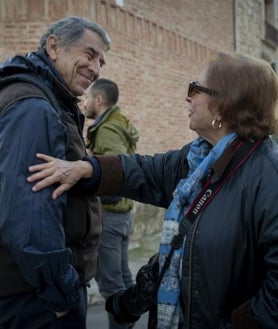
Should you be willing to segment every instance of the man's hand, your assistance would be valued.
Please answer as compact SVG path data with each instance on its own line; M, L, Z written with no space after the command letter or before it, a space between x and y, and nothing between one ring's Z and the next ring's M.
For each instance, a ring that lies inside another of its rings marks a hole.
M79 181L82 178L90 178L93 173L93 169L90 163L86 161L75 161L71 162L51 157L44 154L36 154L37 158L46 161L45 163L32 166L28 168L30 172L35 173L27 178L27 181L31 183L33 182L37 182L32 189L34 192L38 191L55 183L60 183L61 185L56 188L52 194L52 198L55 199L64 192L66 191Z

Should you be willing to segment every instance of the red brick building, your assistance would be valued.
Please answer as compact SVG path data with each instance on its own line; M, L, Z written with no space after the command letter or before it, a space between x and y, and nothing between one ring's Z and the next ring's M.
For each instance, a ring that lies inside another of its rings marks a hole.
M119 104L123 110L132 120L140 132L139 152L147 153L162 152L172 148L179 148L196 135L188 129L188 119L186 106L184 100L188 82L197 78L200 71L206 62L211 53L218 50L227 51L233 51L235 47L234 42L234 0L228 0L121 0L0 0L0 61L16 53L22 54L36 49L40 37L50 23L63 17L72 15L88 17L103 26L108 32L112 40L112 46L107 56L107 64L102 72L102 76L115 80L118 84L120 89L120 99Z

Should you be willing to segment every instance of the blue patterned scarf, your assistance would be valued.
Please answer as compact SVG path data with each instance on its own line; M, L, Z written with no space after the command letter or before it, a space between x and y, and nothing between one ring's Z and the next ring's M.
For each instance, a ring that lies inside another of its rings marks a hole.
M173 194L173 199L165 214L165 217L159 251L159 263L161 269L168 254L171 248L170 243L174 235L178 234L179 230L179 223L188 209L190 205L201 190L201 181L207 176L210 169L214 162L220 157L227 146L236 135L235 132L225 136L213 147L201 137L197 138L191 145L187 158L189 166L188 178L180 180ZM158 310L157 329L174 329L178 328L180 312L179 298L180 294L180 278L179 273L183 250L182 246L181 248L175 251L172 257L170 266L164 275L158 291Z

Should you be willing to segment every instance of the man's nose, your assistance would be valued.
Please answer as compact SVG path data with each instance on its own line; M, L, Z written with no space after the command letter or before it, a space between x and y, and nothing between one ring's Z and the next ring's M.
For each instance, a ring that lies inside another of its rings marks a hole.
M95 80L96 79L99 77L100 73L101 66L99 61L97 60L93 61L92 61L89 66L90 73L91 72L92 72L94 76Z
M185 99L186 102L191 103L192 101L192 97L186 96Z

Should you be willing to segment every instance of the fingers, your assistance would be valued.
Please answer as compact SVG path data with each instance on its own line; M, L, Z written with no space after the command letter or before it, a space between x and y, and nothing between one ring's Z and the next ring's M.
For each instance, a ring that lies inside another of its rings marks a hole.
M49 176L53 173L53 169L52 168L55 163L55 159L49 156L42 154L38 154L40 153L36 154L37 158L38 158L43 160L47 162L40 164L31 166L27 169L31 172L37 172L37 173L30 176L27 179L28 182L33 182L37 180L45 178Z
M47 162L53 161L55 159L52 157L44 154L38 153L37 152L36 157Z
M57 169L61 160L57 159L54 158L47 155L38 153L37 155L36 153L37 158L47 162L41 164L30 166L28 169L29 171L34 173L27 178L28 183L37 182L33 187L32 190L34 191L38 191L57 182L61 179L58 171L56 172Z
M37 153L36 156L37 158L42 160L45 161L44 163L31 166L28 168L30 172L40 171L41 170L49 168L51 166L51 162L55 163L55 158L48 156L44 154Z
M55 199L63 193L69 189L75 184L83 177L90 178L93 172L92 166L86 161L80 161L82 160L72 162L51 157L44 154L37 154L36 156L40 159L47 162L41 164L35 165L28 168L32 174L26 179L30 183L36 183L31 189L35 192L57 183L61 184L56 188L52 194L52 198Z
M67 184L62 184L54 190L52 194L52 199L54 200L56 199L62 194L70 188L71 187Z
M44 164L39 164L31 166L27 169L31 172L33 172L40 171L48 169L50 166L50 164L48 163L42 163Z
M37 168L33 171L39 171L39 172L32 175L28 177L27 176L27 181L30 183L35 182L35 181L44 179L50 176L51 176L52 172L52 170L48 169L43 169L45 170Z
M39 173L34 175L33 175L27 178L28 182L33 182L38 180L41 179L40 181L35 184L32 188L32 191L36 192L40 190L49 186L50 186L56 182L56 180L54 176L49 176L45 178L42 175L40 178L41 173ZM37 176L38 177L33 177L33 176Z
M57 182L57 180L54 176L50 176L50 177L45 178L37 183L32 187L32 191L35 192L39 191ZM68 190L71 186L72 185L66 184L60 184L52 193L52 199L54 200L58 198L61 194ZM35 182L36 180L37 179L32 177L36 175L37 174L30 176ZM32 180L27 180L30 181Z

